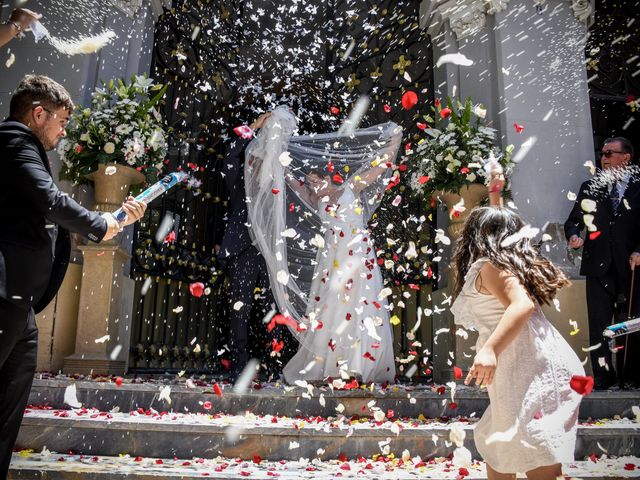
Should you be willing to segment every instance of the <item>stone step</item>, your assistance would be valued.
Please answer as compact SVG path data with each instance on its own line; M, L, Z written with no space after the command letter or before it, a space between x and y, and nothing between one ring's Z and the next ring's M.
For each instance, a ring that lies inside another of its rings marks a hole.
M259 463L224 458L183 460L179 459L90 456L86 457L52 453L30 453L15 453L8 480L119 480L125 478L139 480L152 480L175 477L185 479L204 478L234 480L247 478L269 480L276 478L283 480L314 479L323 480L333 480L337 477L356 477L363 480L428 478L434 480L461 479L461 472L466 480L486 479L486 470L483 462L474 462L464 470L446 459L438 459L431 462L422 462L416 457L402 462L388 458L322 462L318 461L269 462L256 459ZM602 457L593 460L581 461L563 465L563 472L566 476L591 480L640 477L640 458L633 457L609 458Z
M466 431L465 447L469 449L474 458L478 457L473 440L474 419L462 417L445 421L424 418L399 420L373 419L352 420L343 416L327 419L310 417L303 419L284 417L245 415L160 413L154 412L107 413L94 410L79 409L75 410L27 410L17 442L18 447L39 451L46 447L50 450L83 454L115 456L122 454L147 457L175 456L179 458L204 457L209 458L219 456L250 459L255 455L271 460L296 460L303 458L335 459L345 455L350 458L365 457L389 452L399 456L406 450L413 456L419 455L423 458L445 457L453 453L455 446L448 441L454 423ZM579 424L575 454L578 459L594 454L629 455L640 456L640 423L627 419Z
M259 389L251 388L244 394L234 393L232 385L219 384L222 390L222 396L215 395L211 381L205 386L188 387L185 381L152 381L132 383L128 379L119 387L110 378L105 381L75 381L69 378L43 379L35 378L29 401L33 405L49 405L54 408L69 408L64 402L65 387L76 384L78 400L84 405L106 411L117 407L122 411L132 411L138 408L187 412L203 411L202 404L207 401L213 403L213 411L222 413L239 414L249 411L257 415L320 416L324 417L335 415L337 407L342 404L346 416L367 414L369 401L375 400L376 406L385 411L392 410L400 416L417 418L421 414L430 418L446 416L481 416L488 404L487 394L476 388L458 385L455 392L453 409L450 388L442 386L416 386L398 385L383 389L376 387L372 389L334 390L326 386L314 388L311 394L306 388L262 384ZM617 417L635 418L632 408L640 405L640 390L622 391L595 391L583 399L580 410L580 419ZM171 389L171 404L159 397L160 390L168 385Z

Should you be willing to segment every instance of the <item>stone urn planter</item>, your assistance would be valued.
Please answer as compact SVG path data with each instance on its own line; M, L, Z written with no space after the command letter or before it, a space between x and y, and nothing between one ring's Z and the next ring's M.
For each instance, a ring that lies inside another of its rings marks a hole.
M95 203L94 210L104 212L112 212L118 209L122 204L128 195L131 186L139 184L145 180L145 175L133 168L123 165L110 163L108 164L99 164L98 170L87 175L87 178L94 183L94 193Z
M464 222L472 210L479 205L484 199L488 197L488 190L486 185L474 183L467 186L463 186L458 193L447 191L439 191L437 194L445 203L449 212L463 199L465 209L456 216L450 215L450 224L448 228L448 232L452 240L457 240L462 230Z

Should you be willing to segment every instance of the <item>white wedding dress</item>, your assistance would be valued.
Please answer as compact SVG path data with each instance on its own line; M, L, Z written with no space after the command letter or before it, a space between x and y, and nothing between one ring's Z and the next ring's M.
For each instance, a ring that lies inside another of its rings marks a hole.
M383 281L367 226L382 199L393 174L393 167L402 139L402 128L391 122L346 132L294 135L298 119L285 107L277 107L245 151L245 187L251 238L264 257L269 273L271 288L280 313L291 320L288 325L299 344L297 353L284 369L285 380L290 383L300 380L323 382L329 377L346 380L352 377L364 382L391 382L395 376L392 332L387 304L381 293ZM315 184L313 178L323 178L324 185ZM327 190L323 193L317 201L318 192Z
M352 376L363 382L393 382L395 375L392 329L389 320L388 306L386 300L378 298L383 286L381 273L375 255L375 250L352 189L347 187L334 205L321 203L318 210L326 231L324 238L324 248L318 250L317 263L310 291L307 315L317 327L305 333L305 338L296 354L285 367L283 372L287 382L292 383L297 380L322 381L330 377L347 379Z

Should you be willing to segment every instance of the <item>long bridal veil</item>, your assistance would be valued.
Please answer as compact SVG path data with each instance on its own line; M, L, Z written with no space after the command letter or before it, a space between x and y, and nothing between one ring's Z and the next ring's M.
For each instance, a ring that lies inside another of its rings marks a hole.
M322 328L323 322L308 310L313 282L323 270L341 267L337 265L327 265L327 234L351 235L352 231L341 231L349 225L341 221L346 211L359 216L365 226L380 202L393 172L392 168L401 142L401 127L391 122L346 133L335 133L292 136L297 126L295 117L286 107L277 107L247 148L245 163L245 181L251 237L264 257L268 268L272 290L280 311L295 321L297 327L289 326L303 348L313 348L310 337L316 329ZM369 242L365 230L354 236L348 245L356 252ZM327 297L324 301L336 301Z

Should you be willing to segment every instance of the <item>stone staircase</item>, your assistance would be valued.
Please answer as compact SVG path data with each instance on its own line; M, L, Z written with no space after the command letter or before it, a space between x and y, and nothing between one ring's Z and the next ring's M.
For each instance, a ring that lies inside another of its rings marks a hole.
M473 440L473 426L488 404L486 395L473 388L456 386L454 393L448 388L432 386L342 390L265 385L242 394L234 393L230 385L214 389L212 383L186 386L185 381L128 383L118 386L112 382L76 381L77 399L84 407L72 409L64 403L65 391L73 381L68 379L35 380L18 443L24 453L15 455L10 478L115 478L123 474L154 478L160 476L238 478L246 476L270 478L275 476L305 478L304 472L316 473L307 478L348 476L362 470L359 478L409 478L425 475L434 478L458 478L461 474L450 459L456 447L448 438L454 425L466 433L464 446L478 459ZM586 478L614 478L640 476L640 428L634 407L640 406L640 391L593 392L584 399L581 407L575 465L565 465L565 473ZM486 478L483 465L477 461L462 472L465 478Z

